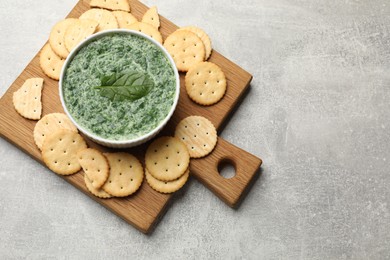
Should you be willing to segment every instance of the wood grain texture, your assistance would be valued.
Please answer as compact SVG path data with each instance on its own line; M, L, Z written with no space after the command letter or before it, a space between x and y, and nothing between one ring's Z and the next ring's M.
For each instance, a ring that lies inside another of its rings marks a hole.
M225 202L232 207L235 207L256 175L262 160L219 138L215 150L205 158L192 160L190 166L191 174L195 176ZM12 104L12 94L23 84L26 79L33 77L42 77L45 81L42 96L43 108L42 115L55 112L63 112L58 95L58 82L46 77L39 66L39 54L37 54L18 77L0 100L0 135L14 144L42 164L41 155L33 140L33 131L36 121L25 119L18 115ZM207 118L219 129L230 113L238 103L252 79L251 75L215 51L214 50L209 60L220 66L226 75L228 87L224 98L218 103L209 107L200 106L191 101L186 94L184 84L184 74L181 74L181 94L177 109L166 128L162 131L161 135L172 135L175 127L180 120L190 115L200 115ZM63 176L64 179L144 233L150 232L163 214L172 196L159 193L150 188L145 181L141 187L134 195L124 198L100 199L89 193L85 186L82 174L78 173L70 176ZM218 174L218 164L225 161L231 162L236 167L236 176L227 180ZM80 0L68 16L77 18L85 11L89 9L89 1ZM160 15L161 23L161 31L164 39L178 27ZM138 1L130 1L132 12L139 20L148 8ZM144 152L148 144L126 150L135 155L143 162ZM88 146L104 151L116 151L98 145L87 139Z

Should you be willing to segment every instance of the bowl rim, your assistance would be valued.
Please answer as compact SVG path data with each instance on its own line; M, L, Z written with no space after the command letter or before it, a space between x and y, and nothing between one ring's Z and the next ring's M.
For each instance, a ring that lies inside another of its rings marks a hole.
M177 106L180 94L180 79L179 74L173 59L166 49L161 44L151 37L143 33L137 31L126 29L110 29L91 35L82 41L71 51L67 57L61 70L59 81L59 93L61 104L66 114L72 122L80 131L101 144L110 144L118 146L134 145L135 146L147 141L161 131L170 119L175 111ZM174 100L169 112L163 120L151 131L136 138L123 140L114 140L103 138L86 129L78 124L68 110L63 95L63 80L69 64L82 48L94 41L105 36L114 34L125 34L136 35L145 39L151 42L159 48L164 54L168 60L174 72L176 81L176 88Z

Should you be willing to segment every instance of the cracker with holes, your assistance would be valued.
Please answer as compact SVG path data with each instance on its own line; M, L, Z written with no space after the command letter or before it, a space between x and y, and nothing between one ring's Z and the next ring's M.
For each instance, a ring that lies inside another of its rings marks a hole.
M119 28L126 29L132 24L136 23L138 22L137 18L130 13L123 11L113 11L114 16L115 16L118 23Z
M201 62L192 67L187 73L185 77L185 83L186 91L189 97L195 102L202 105L212 105L216 103L221 100L224 95L226 91L226 79L224 74L220 67L213 63L209 62Z
M40 119L37 123L34 128L33 135L35 143L40 150L42 150L42 145L44 141L45 138L50 134L54 132L59 129L67 129L77 133L77 129L71 121L65 114L61 113L52 113L46 115Z
M128 0L91 0L90 5L91 7L95 7L107 9L112 10L120 10L128 12L130 12L130 6Z
M145 23L152 25L154 28L158 29L160 26L160 21L158 13L157 8L158 7L154 6L152 7L146 11L142 18L142 22Z
M172 193L180 189L187 182L189 175L189 169L187 169L183 175L177 179L172 181L161 181L155 178L149 173L147 169L146 168L145 173L146 179L148 184L155 190L161 193Z
M91 182L93 187L97 189L101 188L106 181L108 177L109 173L109 166L108 162L106 158L102 153L97 150L91 148L87 148L79 151L77 155L80 164L83 170L88 177Z
M54 172L61 175L69 175L73 174L77 172L81 169L77 156L78 151L87 148L87 145L83 138L77 133L73 131L65 129L59 129L46 137L44 142L42 146L42 158L45 164Z
M155 28L149 24L144 23L140 22L136 22L138 23L134 23L128 26L127 29L138 31L143 33L149 36L161 44L162 44L162 36L160 32Z
M145 161L146 167L152 176L157 179L163 181L171 181L177 179L184 174L187 169L189 164L190 158L186 145L177 138L165 136L166 137L161 137L152 142L147 149L145 156Z
M105 199L108 198L110 198L113 197L102 189L100 188L96 188L92 185L92 181L90 180L86 174L84 174L84 180L87 188L90 193L91 193L97 197Z
M70 52L76 45L89 36L93 34L96 30L98 26L98 22L94 20L86 19L80 20L82 19L78 19L76 22L71 24L66 30L64 36L64 40L66 49Z
M105 155L109 163L110 167L110 171L109 176L106 182L103 186L102 189L113 196L120 197L124 197L130 195L134 193L138 190L142 183L144 176L144 172L143 168L141 164L136 157L130 154L126 153L106 153Z
M65 46L64 37L66 29L72 24L77 22L77 19L73 18L68 18L58 22L56 25L54 25L51 31L49 38L49 43L54 52L60 57L62 58L66 58L69 54L68 50Z
M118 23L113 13L107 10L101 9L95 9L97 8L88 10L82 14L79 18L81 20L85 20L83 19L90 20L94 20L98 22L98 26L96 31L98 32L110 29L114 29L118 28Z
M15 109L19 114L25 118L35 120L39 120L41 116L42 108L41 96L43 85L44 80L41 78L31 78L26 80L22 86L18 90L13 93L13 104Z
M40 66L45 74L49 77L55 80L59 80L60 73L65 60L57 55L52 49L50 45L51 44L46 44L42 49L40 53Z
M197 27L193 26L185 26L187 27L182 27L178 30L185 30L190 31L196 34L202 41L205 47L205 60L206 60L210 57L212 50L211 40L210 39L208 35L201 29Z
M213 124L207 119L201 116L190 116L183 119L176 127L175 133L175 137L176 137L186 144L188 150L191 158L200 158L205 156L209 154L213 150L216 145L217 141L217 132Z
M175 62L176 66L179 71L185 72L195 65L203 61L205 57L205 47L201 39L194 33L189 31L183 30L178 30L168 36L164 43L164 46L170 54Z

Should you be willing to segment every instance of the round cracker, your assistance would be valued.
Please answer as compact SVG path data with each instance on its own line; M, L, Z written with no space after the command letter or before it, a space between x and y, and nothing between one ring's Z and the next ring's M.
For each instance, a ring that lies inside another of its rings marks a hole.
M127 0L91 0L90 2L90 6L92 7L96 7L103 8L111 10L122 10L128 12L130 12L130 8L129 1Z
M34 128L33 134L35 143L40 150L42 149L42 145L44 141L45 137L59 129L67 129L77 133L77 129L71 121L65 114L61 113L52 113L46 115L40 119L37 123Z
M154 28L158 29L160 26L160 21L158 13L157 8L158 7L154 6L150 8L145 12L145 13L142 18L142 22L145 23L152 25Z
M99 151L91 148L87 148L79 151L77 155L80 164L83 170L88 177L91 182L93 187L97 189L102 187L106 181L109 175L109 165L107 160L105 156Z
M118 28L118 23L116 19L114 14L108 10L102 9L93 8L88 10L82 14L79 18L79 19L83 20L87 19L88 20L94 20L98 22L97 32L104 31L102 30L114 29Z
M77 19L73 18L68 18L58 22L56 25L54 25L51 31L49 38L49 43L54 52L60 57L62 58L66 58L68 56L69 52L65 45L64 38L65 32L66 30L69 26L77 21Z
M212 52L212 48L211 41L208 35L201 29L197 27L193 26L185 26L187 27L182 27L178 30L185 30L190 31L194 33L201 39L204 44L205 48L205 60L207 60L210 56Z
M86 38L91 35L95 32L98 25L98 22L94 20L87 19L83 19L83 20L78 19L76 22L69 25L65 32L64 37L65 46L69 52L79 43Z
M175 133L175 137L176 137L186 144L188 150L191 158L200 158L205 156L209 154L213 150L216 145L217 141L217 132L213 124L207 119L201 116L190 116L180 121L176 128Z
M211 105L216 103L221 100L224 95L226 91L226 79L225 75L219 66L213 63L209 62L201 62L192 67L187 73L185 77L185 84L187 93L190 98L195 102L202 105Z
M59 78L63 64L64 64L65 60L57 55L52 49L49 43L47 43L42 49L40 53L40 65L44 73L49 77L56 80L59 80Z
M136 157L130 154L126 153L107 153L105 155L109 163L110 167L110 171L109 176L106 182L102 187L103 190L112 195L118 197L124 197L132 194L138 190L142 183L144 175L143 167Z
M90 193L91 193L96 196L100 198L110 198L113 196L109 194L102 189L100 188L96 188L92 185L92 181L90 180L86 174L84 174L84 179L86 186Z
M177 179L172 181L167 182L165 181L161 181L155 178L151 175L147 169L146 168L145 173L146 179L148 184L155 190L161 193L172 193L180 189L187 182L189 175L189 169L187 169L183 175Z
M138 22L137 18L130 13L123 11L114 11L111 13L113 13L117 20L119 28L127 29L130 25L135 23Z
M186 145L177 138L171 137L165 136L167 137L161 137L152 142L149 146L146 152L145 157L145 161L146 167L151 174L157 179L163 181L171 181L177 179L184 174L187 169L189 164L190 158Z
M175 63L178 70L186 72L192 67L198 63L204 61L205 55L205 47L201 39L194 33L189 31L183 30L177 30L168 36L164 43L164 46L171 55Z
M42 158L46 165L54 172L61 175L68 175L73 174L77 172L81 169L77 156L77 152L88 147L83 138L77 133L73 131L65 129L58 129L58 130L46 137L44 142L42 146Z
M162 36L158 29L154 28L152 25L141 22L137 22L128 26L127 29L133 30L144 33L145 34L149 36L161 44L162 44Z
M42 106L41 97L44 79L42 78L31 78L27 79L19 89L13 93L13 104L15 109L19 114L25 118L35 120L39 120L41 116Z

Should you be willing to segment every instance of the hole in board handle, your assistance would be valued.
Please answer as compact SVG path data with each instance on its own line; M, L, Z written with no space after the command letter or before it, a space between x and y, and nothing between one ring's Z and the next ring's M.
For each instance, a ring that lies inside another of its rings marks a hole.
M230 179L236 176L236 167L235 162L230 159L226 158L224 158L220 160L218 164L218 171L220 175L221 176L226 179Z

